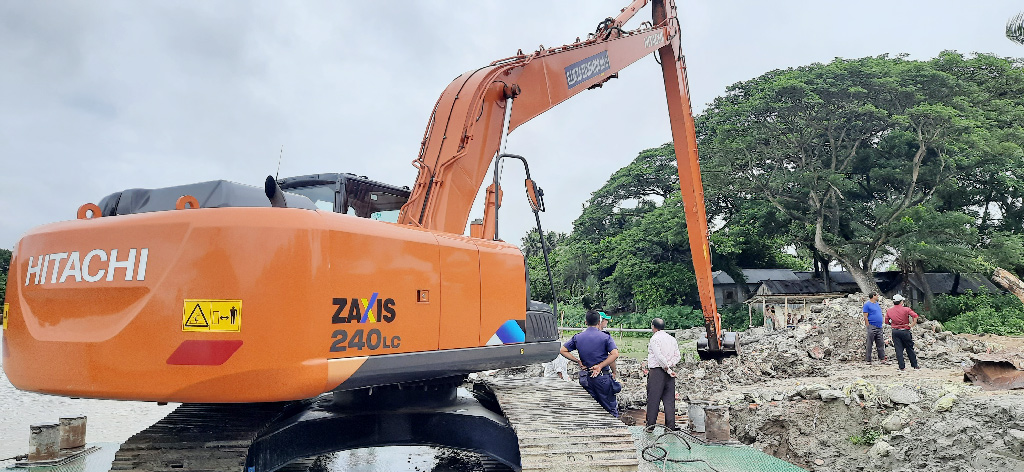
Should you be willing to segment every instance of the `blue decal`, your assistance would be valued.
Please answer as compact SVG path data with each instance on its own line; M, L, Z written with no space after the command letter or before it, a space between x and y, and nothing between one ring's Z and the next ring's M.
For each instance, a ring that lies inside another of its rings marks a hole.
M361 319L360 323L366 323L368 320L368 315L372 310L376 302L378 296L378 292L373 292L372 296L367 305L367 307ZM380 317L380 313L376 313L374 317L378 318ZM377 321L375 318L375 322Z
M503 344L521 343L525 342L525 333L516 320L508 320L501 325L495 333Z

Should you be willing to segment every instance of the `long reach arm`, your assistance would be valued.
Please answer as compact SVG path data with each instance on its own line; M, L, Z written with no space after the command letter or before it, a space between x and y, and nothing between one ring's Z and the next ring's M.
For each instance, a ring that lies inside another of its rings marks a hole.
M518 54L462 75L452 82L440 97L429 120L418 158L413 163L419 173L409 201L402 209L399 222L456 234L464 233L473 201L501 144L507 106L512 107L507 127L508 132L584 90L597 87L617 76L617 72L651 53L658 53L663 70L667 101L691 248L708 337L708 349L719 352L722 333L713 291L704 200L693 120L687 86L686 72L680 42L680 28L673 0L652 0L653 23L645 22L639 29L626 31L622 27L648 0L634 0L616 17L607 19L585 40L554 48L542 48L531 54ZM494 195L489 191L489 205L493 205Z

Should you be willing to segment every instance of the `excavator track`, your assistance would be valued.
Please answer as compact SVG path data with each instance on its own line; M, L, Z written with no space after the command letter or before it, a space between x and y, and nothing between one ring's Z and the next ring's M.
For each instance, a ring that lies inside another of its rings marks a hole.
M243 471L249 448L260 432L275 420L290 411L301 407L304 402L283 402L279 403L245 404L182 404L160 421L132 437L120 447L111 466L111 471L157 472L189 470L198 472L231 471Z
M528 379L495 379L473 384L472 400L464 393L452 404L436 408L432 416L400 416L400 411L381 412L371 420L364 419L365 412L331 412L328 399L323 398L297 402L254 404L183 404L160 421L132 437L121 446L111 467L111 471L157 472L182 471L228 471L261 472L275 470L306 471L316 454L297 460L273 460L267 458L279 454L266 441L276 435L293 434L293 439L279 444L316 442L326 437L346 440L327 429L322 419L330 415L346 429L352 420L368 426L367 433L380 424L389 425L409 419L414 423L425 424L437 417L445 425L454 420L466 422L455 425L454 430L469 430L472 436L489 438L466 443L460 448L482 453L485 471L514 470L521 465L523 471L574 470L616 471L637 470L638 464L634 443L626 426L610 415L577 384L553 379L532 378ZM369 443L340 445L337 449L374 446L372 439ZM420 432L423 444L438 444ZM392 440L380 437L380 445L397 444ZM423 415L423 409L419 408L409 415Z
M518 438L523 471L636 471L639 466L634 442L626 425L608 413L579 384L549 378L495 380L486 382L487 387L493 392L505 416L515 430Z

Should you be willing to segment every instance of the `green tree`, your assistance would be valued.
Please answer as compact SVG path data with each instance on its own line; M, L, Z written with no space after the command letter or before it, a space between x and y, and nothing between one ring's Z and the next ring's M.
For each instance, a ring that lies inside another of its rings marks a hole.
M929 270L950 270L958 273L984 271L985 263L979 258L976 249L979 237L974 218L957 211L939 212L933 208L923 205L918 205L907 210L899 222L894 223L892 229L893 236L889 244L899 255L897 263L904 272L913 275L924 289L926 310L933 306L934 296L925 274Z
M738 198L769 203L791 224L789 234L795 244L809 246L844 265L863 291L878 291L871 273L874 263L887 254L897 252L892 240L902 236L901 247L911 247L912 233L901 232L900 223L911 209L926 204L944 211L963 211L959 203L940 208L937 192L964 193L955 185L978 161L993 160L1006 172L1005 159L993 159L993 151L1002 152L1017 145L988 120L980 108L1002 99L1019 102L1019 97L1003 98L981 93L983 85L991 91L994 84L979 84L942 68L937 63L963 57L951 52L934 61L922 62L884 56L851 60L837 59L830 63L773 71L751 80L735 84L698 119L698 138L706 168L732 170L732 179L722 179L717 188ZM993 61L1012 74L1002 75L1012 83L1020 66L1008 60L978 55L978 61ZM987 144L979 149L971 145L979 140Z
M10 269L10 263L12 256L12 251L7 249L0 249L0 301L6 301L6 290L8 274Z
M638 223L642 217L671 195L679 193L678 175L673 147L671 143L655 148L644 150L628 165L615 172L603 186L594 192L584 207L581 215L574 221L572 235L574 239L595 242L625 230Z
M684 212L680 196L673 146L666 143L660 147L644 150L628 165L615 172L604 186L594 192L574 224L572 235L558 242L552 258L559 301L588 307L604 307L612 311L633 310L645 311L660 306L699 305ZM709 215L712 220L735 222L717 227L712 236L713 264L737 274L740 267L798 266L799 261L781 252L785 239L777 235L780 224L785 231L785 223L769 205L736 201L723 194L709 192ZM542 262L530 256L531 280L543 270ZM535 295L551 293L535 284ZM535 233L524 239L524 246L530 245Z

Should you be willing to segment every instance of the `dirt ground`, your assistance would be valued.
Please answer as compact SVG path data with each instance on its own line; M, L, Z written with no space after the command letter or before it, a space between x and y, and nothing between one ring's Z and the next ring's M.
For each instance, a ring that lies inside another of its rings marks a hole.
M965 334L963 335L957 335L968 339L982 341L1006 350L1011 350L1024 351L1024 336L1017 336L981 335L975 335Z
M741 333L741 356L718 361L699 361L689 354L701 329L682 331L676 337L684 354L676 384L678 411L685 411L687 401L729 406L732 437L806 469L820 472L942 470L967 472L1024 470L1024 390L986 391L964 380L964 371L975 363L974 356L1024 351L1024 337L954 335L933 320L919 325L912 331L921 369L898 370L888 328L886 352L889 364L864 362L863 297L854 295L808 308L797 325L773 331L758 327ZM646 378L642 367L647 340L643 338L616 338L624 354L618 364L623 390L618 396L621 409L646 407ZM519 371L523 375L543 375L542 367Z

